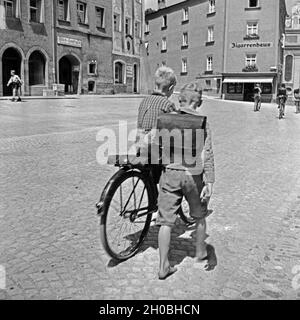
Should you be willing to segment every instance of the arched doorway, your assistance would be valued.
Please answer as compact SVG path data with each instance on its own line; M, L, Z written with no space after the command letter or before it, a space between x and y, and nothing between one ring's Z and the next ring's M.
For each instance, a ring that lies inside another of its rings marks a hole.
M59 60L59 83L65 85L65 92L71 94L77 94L78 92L79 77L80 67L80 61L72 55L68 55L63 57Z
M8 96L12 94L12 91L10 87L7 87L7 82L9 81L10 75L11 70L15 70L16 74L20 76L21 68L21 63L22 59L20 54L17 49L11 48L7 48L4 52L2 56L2 72L3 94L4 96Z
M37 51L35 51L30 55L29 60L29 84L30 86L39 85L44 85L45 83L45 63L46 61L44 56L41 52Z

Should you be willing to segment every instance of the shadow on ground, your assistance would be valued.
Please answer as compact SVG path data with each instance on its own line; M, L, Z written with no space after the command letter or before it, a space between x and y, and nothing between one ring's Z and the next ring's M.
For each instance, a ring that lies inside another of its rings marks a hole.
M195 229L195 225L187 226L182 220L178 218L176 222L175 227L172 229L171 240L169 255L169 258L171 265L178 265L187 257L195 258L195 238L196 234ZM149 248L158 249L158 241L157 243L159 227L155 225L150 227L146 238L137 254L141 254ZM215 249L211 244L208 244L207 247L208 254L207 258L203 262L205 271L209 271L214 270L217 265L217 258L216 254ZM107 265L109 267L114 267L124 262L111 259ZM210 215L212 212L210 209Z

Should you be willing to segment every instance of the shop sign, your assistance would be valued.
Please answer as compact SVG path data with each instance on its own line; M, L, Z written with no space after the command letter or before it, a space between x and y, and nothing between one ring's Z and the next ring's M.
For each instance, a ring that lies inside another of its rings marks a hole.
M126 76L132 78L133 76L133 65L129 64L126 66Z
M82 42L80 40L64 37L62 37L58 36L57 40L58 44L60 44L68 46L76 47L81 48L82 46Z
M235 42L231 43L231 45L232 50L234 48L269 48L273 47L273 43L271 42L246 42L240 43Z

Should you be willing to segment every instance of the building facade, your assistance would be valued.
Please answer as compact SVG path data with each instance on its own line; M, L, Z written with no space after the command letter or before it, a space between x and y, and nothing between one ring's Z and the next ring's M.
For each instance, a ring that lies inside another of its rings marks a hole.
M153 11L148 10L146 15L145 28L145 44L147 51L147 62L152 75L159 65L165 64L173 68L178 77L179 87L185 83L197 79L206 93L221 96L226 99L243 100L253 100L254 83L259 83L263 86L263 101L270 101L275 97L278 81L281 81L281 69L283 58L281 42L286 14L285 1L261 0L197 0L177 1L170 6L166 0L158 0L158 10Z
M142 0L112 0L113 4L113 52L112 57L113 61L114 81L114 89L116 93L124 92L131 93L137 93L140 91L141 67L141 55L143 35L144 13L144 5Z
M65 92L70 93L95 93L113 93L113 68L111 55L112 49L112 2L104 0L91 0L87 1L81 0L56 0L57 7L55 12L56 16L55 53L57 82L65 85Z
M0 0L0 96L11 95L11 89L7 85L11 70L15 70L21 77L23 81L22 95L38 95L53 94L54 89L59 88L69 94L94 94L122 92L139 92L140 49L142 37L143 13L143 5L141 0L112 1L100 0ZM119 14L118 24L114 21L116 14Z
M287 90L292 93L294 89L298 89L300 86L300 0L292 6L290 15L287 17L286 22L285 36L284 47L284 56L283 77L283 81L286 85Z
M11 89L6 86L9 79L11 70L15 70L21 77L24 83L22 90L24 94L35 94L37 87L46 88L53 82L53 77L52 70L54 66L53 61L52 39L53 35L52 24L52 2L43 0L37 1L5 0L0 0L0 95L11 95Z

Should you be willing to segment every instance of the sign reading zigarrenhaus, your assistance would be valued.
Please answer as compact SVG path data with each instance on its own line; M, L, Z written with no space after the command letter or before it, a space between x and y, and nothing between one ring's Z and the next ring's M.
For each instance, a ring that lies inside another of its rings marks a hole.
M70 46L77 47L81 48L82 46L82 42L80 40L64 37L58 36L57 40L58 44L60 44Z
M273 47L273 43L271 42L254 42L240 43L234 42L236 43L231 43L231 48L269 48Z

